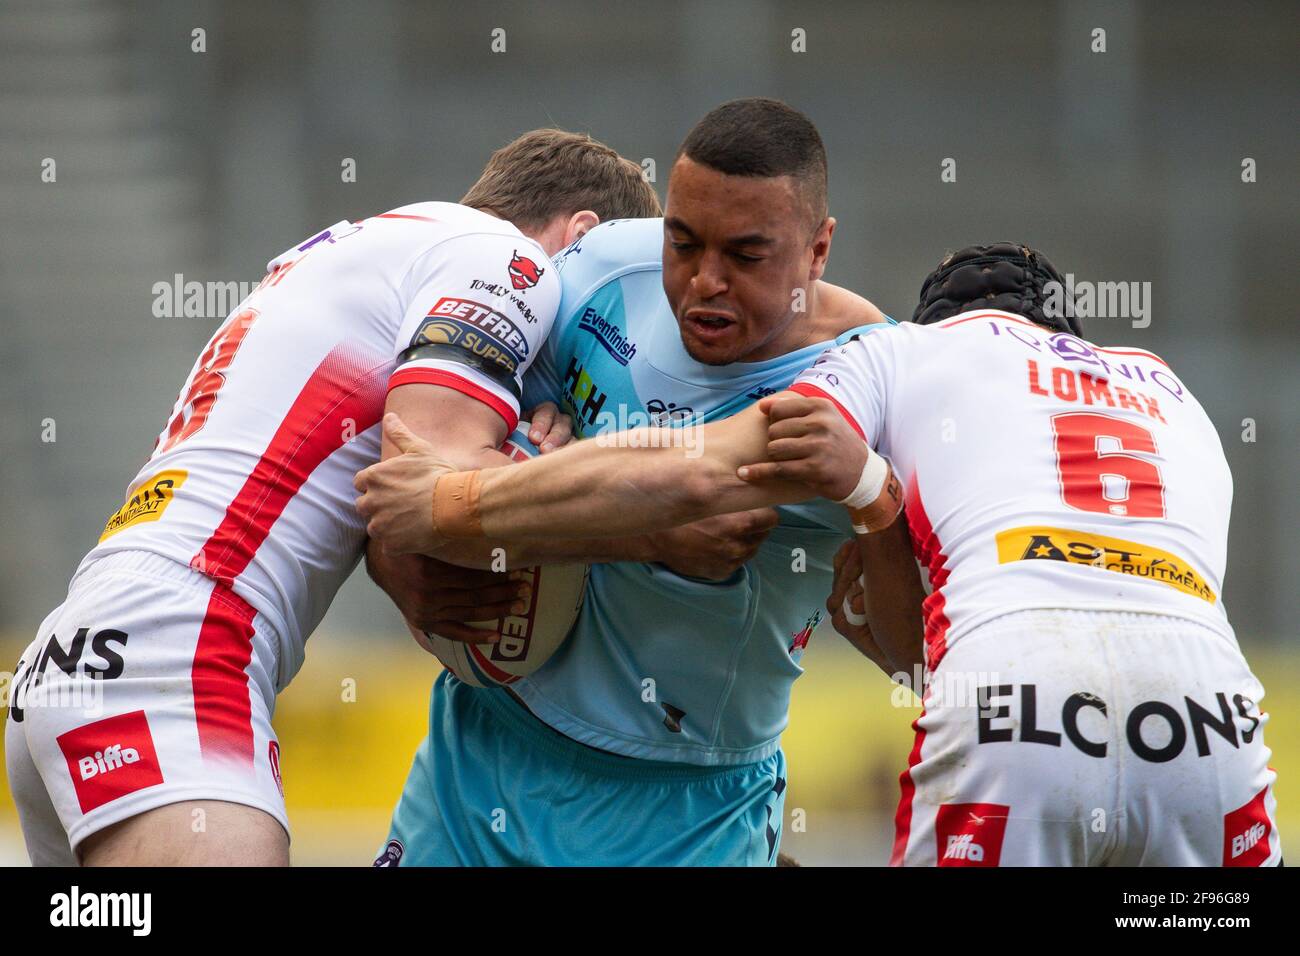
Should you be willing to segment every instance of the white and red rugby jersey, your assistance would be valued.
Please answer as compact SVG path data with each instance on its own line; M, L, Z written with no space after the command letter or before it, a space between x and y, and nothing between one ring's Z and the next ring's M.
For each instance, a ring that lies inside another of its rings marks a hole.
M148 461L129 485L126 504L110 519L98 544L82 564L111 551L153 551L191 566L228 586L276 625L283 646L282 681L297 671L304 643L364 551L364 522L354 509L353 477L380 456L380 422L388 389L409 382L440 384L475 397L499 412L510 432L518 420L522 375L550 330L560 297L560 285L545 251L508 222L458 204L428 201L365 219L331 226L271 261L267 276L218 329L195 364Z
M929 570L933 593L925 603L927 655L933 667L953 640L994 616L1030 607L1147 611L1193 618L1231 635L1221 598L1232 491L1231 476L1217 433L1202 407L1162 359L1135 348L1100 348L1067 333L1054 333L1005 311L972 311L926 327L909 323L887 328L827 351L792 387L803 394L829 397L877 450L889 458L906 491L906 512L917 557Z

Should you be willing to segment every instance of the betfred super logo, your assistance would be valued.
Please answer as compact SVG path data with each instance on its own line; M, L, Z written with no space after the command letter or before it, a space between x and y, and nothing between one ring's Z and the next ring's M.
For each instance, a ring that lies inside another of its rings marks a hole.
M57 741L66 761L82 812L86 813L121 797L164 781L145 713L141 710L108 718L77 728L58 737Z
M1224 844L1223 867L1258 867L1263 865L1270 855L1270 837L1272 826L1265 803L1268 793L1267 787L1245 805L1225 815L1224 822Z
M508 266L508 272L514 289L520 290L535 287L545 270L538 267L534 261L526 257L520 256L516 250Z
M998 867L1010 806L981 803L961 804L945 804L938 808L935 826L937 845L938 866Z
M427 344L446 344L458 346L512 373L526 360L529 351L527 339L517 326L502 314L480 303L460 298L444 297L433 306L412 342L412 347Z

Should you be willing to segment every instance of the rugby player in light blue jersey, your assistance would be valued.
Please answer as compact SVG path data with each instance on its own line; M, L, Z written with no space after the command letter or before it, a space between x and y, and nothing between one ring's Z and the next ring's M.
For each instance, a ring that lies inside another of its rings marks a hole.
M567 643L535 675L504 688L473 688L444 671L433 688L429 727L394 815L382 865L770 865L777 861L787 776L780 740L804 649L832 583L832 556L853 533L845 509L824 500L709 519L618 544L581 556L594 564L582 612ZM836 222L827 215L826 159L821 139L807 117L774 100L745 98L711 111L688 135L671 170L665 219L619 220L598 225L555 258L564 290L555 326L525 378L524 407L554 400L571 415L579 438L643 425L690 426L726 417L787 386L828 347L882 328L891 321L867 300L822 280ZM486 543L459 542L430 556L466 566L483 562ZM402 607L404 589L377 567L376 578Z

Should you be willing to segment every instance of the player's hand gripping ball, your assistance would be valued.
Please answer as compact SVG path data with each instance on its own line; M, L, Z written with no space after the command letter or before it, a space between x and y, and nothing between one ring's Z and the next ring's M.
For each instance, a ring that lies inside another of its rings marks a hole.
M551 565L525 569L526 580L531 586L531 600L523 613L505 615L491 621L473 622L470 626L500 634L500 639L490 643L472 643L449 639L408 626L420 644L433 652L440 662L458 678L473 686L501 686L510 684L534 672L544 665L566 640L580 610L585 593L589 567L585 565ZM500 450L519 462L539 453L528 437L529 422L521 422Z

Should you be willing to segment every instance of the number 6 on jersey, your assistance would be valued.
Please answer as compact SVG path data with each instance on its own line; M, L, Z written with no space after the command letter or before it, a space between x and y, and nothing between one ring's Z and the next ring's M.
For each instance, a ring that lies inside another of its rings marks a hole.
M1063 501L1069 506L1082 511L1135 518L1165 518L1164 484L1158 466L1131 453L1138 452L1154 454L1158 451L1152 432L1138 425L1100 413L1063 413L1052 417L1059 482Z

